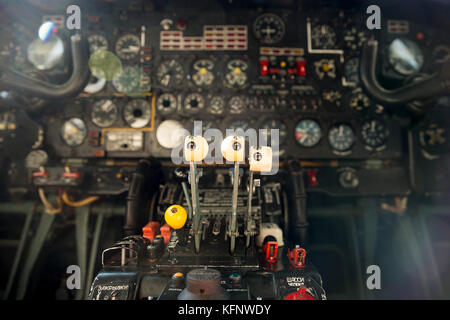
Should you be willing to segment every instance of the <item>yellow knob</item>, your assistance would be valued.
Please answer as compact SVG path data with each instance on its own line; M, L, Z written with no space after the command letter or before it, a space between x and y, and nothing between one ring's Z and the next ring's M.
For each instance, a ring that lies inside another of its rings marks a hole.
M236 74L240 74L241 72L241 68L237 67L236 66L233 70L234 73Z
M330 66L328 64L324 64L323 67L322 66L324 72L328 72L330 70Z
M178 205L171 205L165 212L165 220L168 225L174 229L179 229L183 227L184 226L187 219L187 213L185 209L182 206Z

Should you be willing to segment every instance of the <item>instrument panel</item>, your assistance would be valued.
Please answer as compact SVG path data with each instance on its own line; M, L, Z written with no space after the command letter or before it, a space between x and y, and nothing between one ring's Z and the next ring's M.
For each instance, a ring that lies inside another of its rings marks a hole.
M380 39L385 50L382 68L385 75L393 81L424 72L448 58L450 52L439 31L409 21L386 18L387 27L380 31L367 30L364 17L357 9L325 8L321 10L300 6L268 10L213 4L200 13L195 7L171 6L156 7L150 2L137 1L130 5L123 5L94 2L86 6L87 22L84 28L91 53L89 64L92 74L90 82L76 99L53 108L55 112L44 116L46 141L56 155L63 158L128 158L152 156L170 159L172 149L182 140L167 136L182 128L192 132L195 121L201 121L202 130L217 129L224 134L227 129L279 129L278 153L281 158L322 159L393 159L403 157L402 124L386 110L366 96L359 84L359 58L362 46L369 37ZM30 47L7 43L0 51L5 58L11 58L17 66L21 57L13 52L31 51ZM58 61L45 61L42 68L55 72L62 63ZM68 40L62 24L55 37L63 41ZM399 48L407 48L409 61L399 54ZM32 20L35 25L49 18L43 15ZM46 68L50 64L56 64L55 68ZM264 133L270 141L270 134Z

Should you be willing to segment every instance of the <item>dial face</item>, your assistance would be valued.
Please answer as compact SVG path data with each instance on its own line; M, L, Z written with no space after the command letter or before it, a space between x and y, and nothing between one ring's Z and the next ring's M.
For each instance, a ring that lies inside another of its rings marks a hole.
M158 98L156 107L157 107L158 112L162 114L169 114L175 111L177 107L177 101L176 97L172 94L168 93L164 93Z
M207 59L197 60L193 65L193 74L192 79L194 83L198 86L209 86L213 83L214 79L214 75L212 71L214 67L214 63L211 60Z
M350 59L345 63L344 68L344 75L347 82L349 82L357 84L359 83L359 58L355 57Z
M156 75L157 79L162 86L166 87L170 87L178 85L183 81L184 75L184 70L181 64L174 60L170 60L164 62L158 67Z
M316 121L309 119L303 120L299 121L295 129L295 139L301 146L306 147L312 147L318 144L322 136L321 126Z
M448 60L450 60L450 47L443 45L439 45L434 48L432 54L433 60L435 64L441 64L447 61Z
M311 36L312 42L314 48L326 49L330 49L334 47L336 43L336 35L335 31L329 26L327 25L317 25L319 26L315 26L312 30Z
M91 53L95 53L94 52L103 50L104 51L108 50L108 42L106 38L104 36L96 34L93 34L88 37L89 48Z
M344 38L345 46L349 49L353 50L357 50L360 49L367 40L367 37L364 31L358 31L355 27L351 27L351 28L344 31Z
M242 131L242 133L245 133L246 130L249 129L250 125L247 121L242 120L238 120L233 122L230 124L230 129L236 132L237 131Z
M246 71L249 65L243 60L236 59L228 62L226 66L225 84L229 87L236 88L245 86L247 82L247 76Z
M339 174L339 183L343 188L347 189L351 189L356 188L359 184L359 179L355 171L353 170L348 169L343 171Z
M349 150L353 145L355 141L355 135L353 129L349 125L345 124L339 124L332 127L329 132L328 137L329 142L331 147L336 151L343 152Z
M273 44L279 42L283 37L285 33L285 25L282 19L278 15L267 13L269 14L264 14L258 17L255 21L253 25L253 31L256 38L261 42L267 44Z
M268 131L263 131L263 135L264 135L266 139L266 143L270 141L272 146L272 143L271 130L279 130L279 141L278 145L280 145L284 143L287 137L287 126L282 122L278 120L267 120L269 121L265 121L262 125L262 129L264 129Z
M232 114L240 114L244 112L245 110L245 103L242 97L238 96L234 96L230 99L229 104L229 112Z
M118 77L112 80L112 83L116 90L121 93L128 94L135 93L139 91L140 83L140 72L138 68L133 66L127 66L122 69L122 71Z
M151 108L147 101L142 99L136 99L129 102L125 107L123 113L123 117L130 127L135 128L141 128L145 127L149 123L151 116Z
M43 150L32 150L27 156L25 160L25 164L27 168L32 169L38 169L42 166L46 165L48 160L48 154Z
M360 111L369 108L371 104L371 102L368 96L363 93L363 92L359 90L355 92L354 92L350 98L350 102L349 103L352 110Z
M419 134L420 136L420 142L423 147L438 147L443 145L447 143L448 139L448 129L441 125L436 123L432 123L421 129Z
M65 143L69 146L73 147L78 146L82 144L87 134L87 129L85 124L83 120L79 118L71 118L64 123L61 129L61 135Z
M205 105L204 99L201 94L196 93L192 93L192 94L187 95L184 100L184 110L190 113L196 113L203 109Z
M118 109L116 105L110 100L106 99L102 99L94 104L91 115L92 121L95 124L100 127L108 127L112 125L116 121L118 113Z
M225 104L225 102L223 98L219 96L214 96L210 101L209 107L208 110L211 114L218 115L222 114L224 110Z
M422 66L424 61L424 57L422 52L416 43L410 40L406 39L395 39L389 46L388 51L389 63L393 66L394 70L403 75L410 75L419 72Z
M388 129L383 121L378 119L372 119L364 121L361 127L361 132L362 138L364 142L368 147L375 148L379 147L385 144L387 138L389 134Z
M138 54L140 50L140 41L138 37L134 35L130 34L126 34L126 35L120 37L117 41L115 45L115 51L116 53L121 59L128 60L135 58Z
M48 70L53 68L59 64L63 60L64 56L64 43L59 37L54 34L52 34L46 42L42 41L38 38L31 42L28 47L27 54L28 60L39 70Z

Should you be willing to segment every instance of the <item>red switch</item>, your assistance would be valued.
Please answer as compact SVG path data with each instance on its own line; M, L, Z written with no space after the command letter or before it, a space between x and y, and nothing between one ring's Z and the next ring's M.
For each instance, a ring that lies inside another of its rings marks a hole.
M313 296L309 294L309 292L305 289L307 288L299 288L298 291L288 294L284 299L285 300L315 300Z
M171 228L168 224L164 224L160 229L161 236L164 238L164 243L167 244L169 242L171 234Z
M306 250L297 246L292 250L288 249L288 256L290 264L295 268L300 268L304 267L305 263L306 254Z
M261 76L267 76L269 71L269 66L268 68L269 62L269 60L267 59L260 59L260 72Z
M276 262L277 258L277 253L278 245L276 241L268 241L263 247L263 249L264 257L266 261L271 263Z
M306 76L306 61L304 60L301 60L297 61L297 72L298 76L302 77Z
M143 233L143 237L149 239L152 243L160 228L160 223L155 221L151 221L148 223L142 229Z
M314 187L318 186L317 173L317 171L315 170L310 170L306 171L306 172L308 184L309 187Z

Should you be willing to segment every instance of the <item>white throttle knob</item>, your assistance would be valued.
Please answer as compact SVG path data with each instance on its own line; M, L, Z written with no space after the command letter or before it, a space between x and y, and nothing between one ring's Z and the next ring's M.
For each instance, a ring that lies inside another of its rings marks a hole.
M186 161L191 162L199 162L203 160L207 156L209 148L208 149L208 144L205 138L201 136L186 136L184 144L184 156Z
M227 136L222 142L221 147L221 151L223 156L227 161L234 162L240 162L244 161L245 141L244 137L240 136Z
M256 172L270 172L272 169L272 148L270 147L264 146L259 148L250 147L249 158L250 170Z

